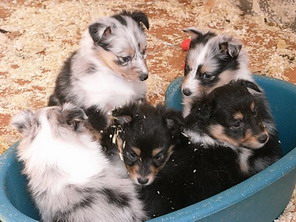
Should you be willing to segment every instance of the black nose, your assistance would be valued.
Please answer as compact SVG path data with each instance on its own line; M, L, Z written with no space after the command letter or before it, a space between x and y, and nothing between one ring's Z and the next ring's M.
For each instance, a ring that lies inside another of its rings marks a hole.
M268 139L268 135L267 134L263 134L258 137L258 141L261 143L266 143Z
M141 73L140 78L141 81L144 81L148 79L148 73Z
M193 93L189 90L191 89L186 88L185 87L182 91L185 96L189 96Z
M138 178L138 182L143 185L147 183L148 183L148 179L146 178Z

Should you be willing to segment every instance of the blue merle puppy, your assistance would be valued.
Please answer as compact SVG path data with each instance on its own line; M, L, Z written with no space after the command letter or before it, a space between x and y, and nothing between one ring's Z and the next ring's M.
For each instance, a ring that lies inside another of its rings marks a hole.
M145 81L148 77L148 70L146 62L146 55L147 43L144 28L149 29L149 24L148 17L142 12L138 11L130 12L124 11L120 13L109 17L102 17L90 25L84 34L80 43L80 48L70 56L64 65L56 80L56 84L53 94L50 96L48 106L59 105L69 102L85 110L88 115L95 115L96 108L106 114L113 109L129 102L144 99L146 95L146 86ZM105 127L109 123L102 121L99 130ZM93 108L88 110L91 106Z
M59 221L73 222L90 221L142 221L146 219L146 214L143 209L143 203L138 199L136 189L130 179L119 176L114 167L105 156L84 125L87 117L83 110L65 102L62 107L54 106L40 109L35 112L31 111L23 111L14 117L12 123L23 136L23 138L17 148L17 158L24 163L23 173L28 177L28 187L31 194L40 213L42 221L46 222Z
M185 62L184 73L184 79L182 85L183 103L184 107L183 112L184 118L188 115L190 111L192 103L195 98L201 97L201 95L210 93L214 89L228 83L232 80L241 79L253 81L251 73L248 66L248 60L247 53L240 41L231 36L223 35L210 31L206 31L200 30L194 27L183 29L183 31L189 34L192 38Z

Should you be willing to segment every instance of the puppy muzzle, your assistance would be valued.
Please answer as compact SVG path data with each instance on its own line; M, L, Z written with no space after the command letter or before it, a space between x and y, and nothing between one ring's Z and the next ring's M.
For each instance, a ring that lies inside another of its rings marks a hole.
M143 81L147 80L148 78L148 73L141 73L139 77L140 80Z
M190 89L188 88L184 88L183 90L182 88L182 93L186 96L190 96L192 93Z

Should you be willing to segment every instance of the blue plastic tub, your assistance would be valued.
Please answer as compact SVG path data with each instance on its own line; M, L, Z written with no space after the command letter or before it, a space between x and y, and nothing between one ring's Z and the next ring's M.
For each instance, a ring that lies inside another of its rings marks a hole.
M275 118L285 156L266 169L245 181L231 188L212 197L183 209L152 220L150 221L197 221L216 222L220 221L227 222L257 222L271 222L280 215L286 206L290 199L296 182L296 97L296 86L286 82L270 78L259 76L255 76L256 81L265 91L272 108L272 112ZM21 174L21 164L16 160L15 151L16 143L6 151L0 158L0 221L7 222L32 222L38 220L38 212L34 207L30 198L26 191L26 180ZM166 93L166 105L171 108L182 109L180 87L182 79L180 77L171 83Z

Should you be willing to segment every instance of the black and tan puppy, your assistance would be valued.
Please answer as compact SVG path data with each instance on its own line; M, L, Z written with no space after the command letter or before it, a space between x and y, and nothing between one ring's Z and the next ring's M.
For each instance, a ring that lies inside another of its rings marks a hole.
M253 175L270 165L280 158L281 154L275 127L264 95L258 86L252 82L243 80L231 82L215 89L210 93L194 101L189 114L185 119L185 124L183 132L184 136L180 143L175 148L175 150L170 159L159 173L157 178L154 183L149 186L142 188L142 197L147 207L150 217L156 217L190 205L223 191Z
M164 166L172 153L181 131L181 127L183 119L181 113L174 111L165 109L165 107L161 105L155 107L145 102L141 102L139 103L132 103L113 111L114 124L109 127L104 131L101 143L106 150L109 156L120 156L125 166L130 177L134 182L135 184L147 186L153 183L158 173Z
M245 80L232 81L226 85L218 88L203 99L198 99L194 104L189 115L186 119L186 125L184 132L189 138L192 143L200 143L205 147L209 147L218 145L230 148L238 154L237 161L242 172L247 175L251 175L263 169L277 159L280 150L277 137L275 125L273 120L264 93L255 83Z

